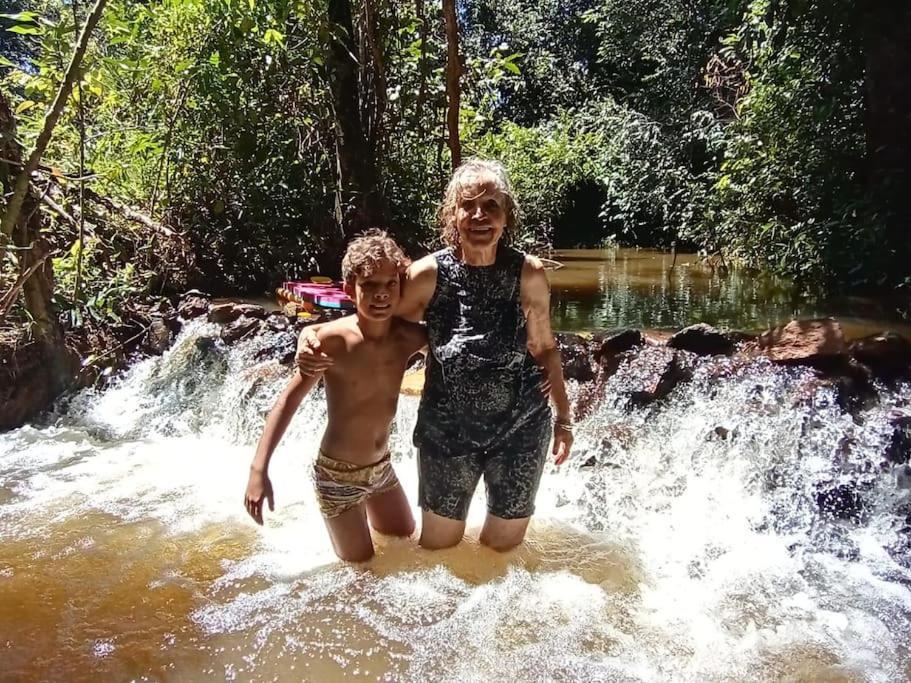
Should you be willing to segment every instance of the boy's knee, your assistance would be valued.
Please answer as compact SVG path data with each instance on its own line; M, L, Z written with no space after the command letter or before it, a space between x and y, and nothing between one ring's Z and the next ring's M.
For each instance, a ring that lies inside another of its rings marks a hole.
M429 537L422 534L421 538L419 540L419 545L423 548L430 550L440 550L456 546L462 539L462 535L446 537Z

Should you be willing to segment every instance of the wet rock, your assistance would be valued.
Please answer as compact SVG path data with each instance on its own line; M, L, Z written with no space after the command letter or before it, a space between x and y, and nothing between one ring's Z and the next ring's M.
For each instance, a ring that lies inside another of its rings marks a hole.
M640 330L626 329L608 331L597 333L593 336L593 342L596 347L595 360L602 361L607 357L613 356L633 349L644 345L645 342Z
M263 306L256 304L242 303L240 304L235 304L235 308L243 315L249 318L255 318L261 320L266 319L266 312Z
M287 316L282 313L271 313L265 320L266 327L275 332L280 332L288 330L291 328L291 322Z
M911 458L911 411L895 408L890 412L889 419L893 427L892 436L885 455L887 461L894 464L907 464Z
M839 519L859 521L865 510L865 505L862 497L854 485L841 483L827 483L818 485L815 495L815 501L819 509L824 515Z
M758 346L761 352L774 362L782 364L807 365L818 367L825 367L840 357L844 357L848 351L840 323L831 319L818 320L792 321L785 325L765 332L758 338Z
M145 334L142 345L143 350L153 355L161 355L170 347L172 340L172 332L166 321L158 318L152 320Z
M851 355L859 362L867 366L877 377L887 380L893 380L911 375L911 341L894 332L887 331L879 334L870 336L855 340L850 347Z
M198 317L207 313L210 304L210 300L209 296L197 290L190 290L181 297L177 310L180 317L186 320L192 319Z
M234 321L240 317L242 313L238 306L230 302L228 303L214 304L208 310L207 322L221 324L228 324Z
M291 332L286 330L277 334L272 338L269 344L257 351L254 355L254 360L259 361L270 359L275 359L282 365L286 365L290 366L293 362L296 351L296 336Z
M878 396L870 370L847 356L835 356L816 363L815 373L818 378L820 387L828 386L835 390L836 402L843 411L852 413L871 406Z
M664 347L645 347L637 354L628 357L620 365L613 379L620 393L627 394L632 405L644 405L667 396L677 384L688 378L688 374L682 366L678 358L678 351Z
M213 336L199 336L194 341L195 348L201 352L207 352L211 350L216 346L217 338Z
M221 338L224 343L230 345L247 336L258 332L262 323L258 320L254 318L248 318L242 315L240 318L222 328L221 334Z
M578 334L558 333L556 339L561 352L564 378L583 382L590 382L596 377L590 354L588 340Z
M716 440L727 441L732 435L731 430L723 426L718 425L711 431L707 437L707 440Z
M710 355L730 355L734 349L734 344L728 335L704 323L699 323L682 329L671 336L667 343L670 348L685 350L701 356Z
M911 465L905 464L897 465L893 468L892 472L896 479L896 486L901 489L911 489Z

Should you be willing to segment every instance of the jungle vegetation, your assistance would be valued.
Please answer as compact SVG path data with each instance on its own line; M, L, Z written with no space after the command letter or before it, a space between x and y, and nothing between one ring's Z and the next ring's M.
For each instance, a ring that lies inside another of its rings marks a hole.
M62 320L75 327L91 320L116 321L129 298L196 285L215 293L266 291L280 279L318 270L333 271L346 238L371 225L388 226L415 256L435 246L434 210L454 160L471 156L497 157L508 166L524 209L522 244L531 249L616 244L693 247L731 263L785 274L810 287L896 289L911 286L907 229L911 212L911 5L894 0L422 0L101 0L12 0L0 21L0 174L4 215L13 201L15 185L61 91L81 32L97 9L98 17L15 221L1 237L0 315L20 325L44 317L47 334Z

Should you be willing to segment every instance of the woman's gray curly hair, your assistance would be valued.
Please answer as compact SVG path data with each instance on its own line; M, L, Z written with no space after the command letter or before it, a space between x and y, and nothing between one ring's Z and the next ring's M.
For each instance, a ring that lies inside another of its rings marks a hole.
M456 225L456 214L459 200L465 197L466 188L476 182L479 176L488 176L492 179L497 190L503 194L506 217L506 226L502 239L505 244L510 244L518 227L520 216L520 207L512 189L507 172L503 164L497 161L471 158L456 168L447 186L438 213L440 236L443 243L451 247L458 247L459 237Z

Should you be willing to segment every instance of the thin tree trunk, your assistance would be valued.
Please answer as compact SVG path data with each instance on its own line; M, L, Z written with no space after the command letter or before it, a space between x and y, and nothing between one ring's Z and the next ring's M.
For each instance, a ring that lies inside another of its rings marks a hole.
M84 178L85 170L85 145L86 141L85 126L85 113L83 97L81 68L77 68L78 77L76 85L78 96L78 118L80 139L79 158L79 214L77 259L73 297L74 304L78 304L81 287L85 232L84 199L85 182ZM78 25L78 0L72 0L72 11L74 22L74 27Z
M459 58L458 34L459 30L455 4L455 0L443 0L443 10L446 27L447 43L447 53L446 76L448 105L447 116L448 143L451 154L451 161L453 169L461 165L461 147L459 134L460 82L461 68Z
M21 170L0 225L0 233L7 238L11 237L20 214L28 189L31 175L37 168L41 158L48 145L54 129L64 108L77 75L92 32L99 20L106 4L106 0L97 0L89 14L78 39L69 65L51 108L45 116L44 122L33 149L25 165Z
M423 131L422 121L427 92L427 42L428 24L425 14L424 0L416 0L415 4L416 14L420 24L420 40L421 44L418 68L420 77L420 81L415 110L415 127L422 135Z

